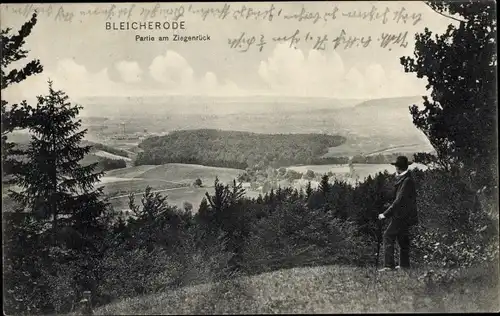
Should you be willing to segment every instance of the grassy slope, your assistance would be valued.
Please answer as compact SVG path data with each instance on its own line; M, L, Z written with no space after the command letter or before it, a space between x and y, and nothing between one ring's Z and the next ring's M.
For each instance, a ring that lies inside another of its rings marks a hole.
M244 171L239 169L226 168L210 167L201 165L189 164L183 164L171 163L157 166L147 165L139 166L121 169L113 170L106 173L106 176L130 178L159 179L177 182L183 182L190 183L198 178L208 185L212 185L217 175L222 182L231 181Z
M97 151L93 154L100 157L102 157L115 160L122 160L130 162L133 159L126 157L110 153L106 151L100 150Z
M104 194L105 194L111 197L115 196L124 195L132 193L144 192L146 187L149 186L154 190L160 190L169 189L186 186L182 184L169 182L169 181L154 180L132 179L134 180L129 180L110 182L103 184L104 188Z
M379 273L375 283L373 269L338 266L323 266L311 268L298 268L277 271L249 277L240 278L222 283L204 284L146 296L127 299L98 308L94 313L99 315L142 314L205 314L242 313L369 313L392 312L474 312L498 310L499 306L497 282L486 287L483 279L477 277L482 275L481 269L465 271L452 284L437 289L433 294L425 289L424 281L418 278L425 271L416 269L409 273L400 271L383 274Z
M226 183L235 179L243 170L238 169L209 167L200 165L188 164L166 164L157 166L149 165L145 165L113 170L106 172L106 177L113 177L127 179L137 179L135 180L117 181L105 183L105 191L112 196L121 195L131 192L136 193L143 192L147 185L151 186L153 190L158 190L175 188L181 186L176 183L184 183L187 187L191 184L199 177L206 188L195 188L189 187L166 191L161 194L168 196L167 200L170 204L182 207L184 201L190 202L197 208L205 194L208 190L212 194L212 188L216 175L221 181ZM128 208L128 196L111 200L112 205L119 209L124 208ZM140 201L140 196L135 198Z

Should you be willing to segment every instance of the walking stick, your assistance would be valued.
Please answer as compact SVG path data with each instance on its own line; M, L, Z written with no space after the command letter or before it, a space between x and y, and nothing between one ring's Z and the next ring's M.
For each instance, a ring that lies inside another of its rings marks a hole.
M374 287L375 297L378 302L378 298L377 283L378 273L377 269L378 269L380 255L382 228L382 221L377 218L376 217L377 232L376 230L377 248L376 259L374 275Z
M376 221L377 225L377 248L376 261L375 268L377 269L379 264L380 252L381 244L382 226L382 222L377 217Z

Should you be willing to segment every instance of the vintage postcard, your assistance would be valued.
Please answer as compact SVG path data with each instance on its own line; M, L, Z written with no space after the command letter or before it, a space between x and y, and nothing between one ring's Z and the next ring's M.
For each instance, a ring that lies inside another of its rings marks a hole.
M498 311L498 198L496 5L495 1L372 1L258 2L1 3L0 7L1 45L3 290L4 314L181 314L471 312Z

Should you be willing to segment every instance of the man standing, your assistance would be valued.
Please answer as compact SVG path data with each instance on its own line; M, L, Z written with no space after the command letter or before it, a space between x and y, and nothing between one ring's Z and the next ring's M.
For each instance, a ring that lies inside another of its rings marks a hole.
M410 268L410 232L410 228L418 223L418 218L416 202L416 192L415 183L407 167L413 163L408 161L408 158L404 156L399 156L393 164L396 168L395 198L393 202L384 213L378 215L379 221L387 218L391 218L391 222L384 233L384 250L385 254L384 261L384 268L378 271L388 271L401 268ZM395 267L394 252L394 247L396 239L400 248L400 262L399 266Z

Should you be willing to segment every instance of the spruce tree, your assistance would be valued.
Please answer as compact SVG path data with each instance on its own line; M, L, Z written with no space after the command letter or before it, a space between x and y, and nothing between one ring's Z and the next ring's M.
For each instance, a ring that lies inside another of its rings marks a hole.
M306 199L309 199L313 192L313 190L311 185L311 181L308 181L305 192L306 196Z
M330 190L329 178L327 174L325 174L324 176L323 174L320 184L320 190L326 198Z
M55 91L49 80L49 94L45 96L39 96L37 106L30 109L29 130L32 136L29 148L24 151L27 161L23 162L14 174L14 182L22 188L20 192L11 192L11 196L26 210L44 219L51 218L53 232L57 233L60 222L70 225L85 235L90 228L96 228L97 220L107 205L101 200L102 188L94 187L103 174L94 172L97 163L86 166L80 165L80 161L89 153L91 146L81 146L80 144L87 131L80 129L82 121L76 118L81 108L70 103L67 95L62 91ZM60 215L68 215L64 220Z
M9 66L13 63L21 61L27 58L28 51L23 49L26 39L30 34L37 21L37 15L33 14L31 19L22 26L17 34L9 35L11 28L2 29L0 35L1 46L0 51L1 62L0 71L0 87L3 94L5 89L11 85L16 83L20 83L28 77L42 72L43 68L38 60L32 60L20 69L9 69ZM23 129L27 127L27 121L28 114L26 102L10 105L2 97L1 104L1 119L2 117L1 132L2 164L2 178L6 175L11 173L16 160L11 159L11 155L19 153L14 150L15 145L8 141L8 134L17 129Z

